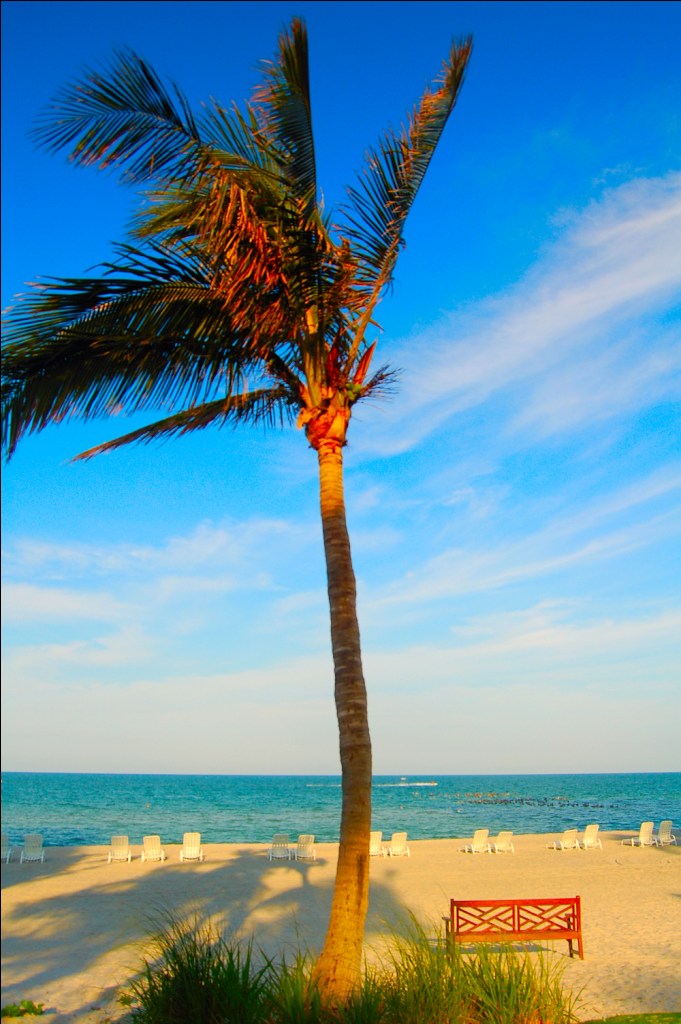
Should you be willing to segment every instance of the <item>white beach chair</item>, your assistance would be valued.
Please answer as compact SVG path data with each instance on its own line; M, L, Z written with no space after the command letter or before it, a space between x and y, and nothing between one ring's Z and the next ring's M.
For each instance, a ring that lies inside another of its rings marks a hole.
M550 849L561 850L580 849L580 844L578 838L578 831L575 827L574 829L565 830L562 837L545 845Z
M474 854L484 852L491 853L491 846L488 840L489 833L489 829L479 829L474 832L471 842L460 848L460 852L469 852Z
M126 835L117 835L112 836L111 843L108 854L108 863L125 861L130 862L132 858L131 850L129 844L129 837Z
M392 835L387 851L390 857L406 856L410 857L410 851L407 842L407 832L396 832Z
M25 836L24 843L20 856L20 863L27 862L39 862L44 863L44 856L43 837L39 834L30 834Z
M165 851L161 844L161 840L159 835L149 835L143 837L143 848L141 854L141 860L144 862L161 862L165 861L166 857Z
M602 849L602 843L598 834L599 830L599 824L591 824L586 827L581 843L581 848L585 850L598 848Z
M382 831L372 831L370 834L370 849L369 851L370 857L378 856L385 857L387 854L382 842Z
M654 823L651 821L641 823L638 836L626 838L621 841L621 845L627 845L643 847L646 846L657 846L657 838L653 833Z
M8 834L2 832L1 839L1 853L0 860L5 863L9 863L11 859L12 848L9 843L9 839Z
M671 833L672 825L672 820L665 820L661 822L657 833L654 837L660 846L675 844L677 843L677 837Z
M203 862L204 854L201 845L201 832L186 832L183 836L183 844L180 853L180 862L196 861Z
M502 831L491 844L492 852L499 853L504 853L509 852L514 853L514 846L512 840L513 832L509 831Z
M300 834L297 843L294 853L295 860L316 860L315 840L315 836L311 834Z
M289 835L280 833L273 836L268 853L270 860L281 859L291 860L292 852L290 848L290 839Z

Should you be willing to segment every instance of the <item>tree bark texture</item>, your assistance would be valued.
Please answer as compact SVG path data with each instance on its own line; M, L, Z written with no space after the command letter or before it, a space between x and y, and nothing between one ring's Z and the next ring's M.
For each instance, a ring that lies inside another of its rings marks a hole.
M318 449L320 476L320 501L327 572L335 682L335 698L338 721L342 780L342 808L338 865L327 935L315 972L323 995L334 1002L344 1000L360 981L365 923L369 892L369 836L371 825L371 798L372 766L366 690L362 669L359 628L356 607L356 586L347 527L344 499L342 448L338 443L322 442Z

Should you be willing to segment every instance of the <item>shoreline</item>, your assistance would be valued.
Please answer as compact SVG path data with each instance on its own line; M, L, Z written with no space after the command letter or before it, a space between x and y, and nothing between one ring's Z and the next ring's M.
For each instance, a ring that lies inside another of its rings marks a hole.
M179 863L180 844L165 844L165 863L140 862L141 844L132 843L133 862L107 863L108 846L46 847L45 863L19 865L17 852L10 864L2 864L3 1005L25 998L44 1003L53 1024L103 1024L125 1015L116 998L141 964L151 930L168 912L210 919L218 929L237 938L253 937L255 946L272 955L319 948L323 942L335 873L338 843L318 843L316 861L269 862L266 843L205 844L202 863ZM620 845L620 839L636 832L600 832L604 849L553 851L545 846L562 833L514 835L515 853L470 855L459 850L470 837L409 841L410 858L372 858L370 901L365 943L368 960L379 957L389 931L406 931L412 913L433 936L441 933L450 898L536 898L581 895L585 960L569 959L565 941L549 945L564 968L564 985L575 993L582 989L580 1020L633 1012L681 1012L681 931L676 924L681 883L681 846L643 849Z

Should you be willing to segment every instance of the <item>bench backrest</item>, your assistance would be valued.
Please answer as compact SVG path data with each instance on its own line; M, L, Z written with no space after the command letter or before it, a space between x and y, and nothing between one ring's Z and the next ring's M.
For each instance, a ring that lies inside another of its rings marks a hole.
M515 938L557 935L564 938L571 934L577 938L581 931L581 905L580 896L568 898L554 898L526 900L451 900L450 906L451 920L450 924L451 934L455 937L481 938L487 935Z

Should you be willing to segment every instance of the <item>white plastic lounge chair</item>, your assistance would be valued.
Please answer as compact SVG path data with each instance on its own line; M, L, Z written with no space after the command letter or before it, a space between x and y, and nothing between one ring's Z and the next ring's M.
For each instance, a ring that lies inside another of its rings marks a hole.
M5 863L9 863L11 858L12 849L9 843L9 839L8 834L2 833L1 840L1 861Z
M269 851L269 860L282 859L291 860L290 838L288 834L274 834Z
M677 837L671 833L672 825L672 820L665 820L660 823L658 832L654 837L660 846L675 844L677 843Z
M374 831L370 833L370 848L369 852L371 857L377 856L386 857L386 850L382 843L382 831Z
M651 821L641 823L638 837L631 837L621 840L621 845L641 846L657 846L657 839L653 832L654 823Z
M131 852L129 844L129 837L126 835L116 835L112 837L108 855L108 863L114 862L131 861Z
M474 832L471 842L460 849L460 852L468 852L472 853L491 852L491 846L488 840L489 833L489 829L479 829Z
M315 836L311 834L302 834L299 835L294 855L296 861L301 860L316 860L315 840Z
M407 832L397 832L392 835L388 848L388 853L390 857L405 856L410 857L410 851L407 842Z
M599 824L590 824L585 829L583 837L581 841L581 848L586 850L598 848L602 849L602 843L598 834L599 830Z
M514 853L514 847L512 840L513 832L509 831L502 831L491 844L492 851L496 853L504 853L509 852Z
M166 857L164 848L161 845L161 840L159 835L149 835L143 837L143 847L140 859L144 862L148 861L153 862L163 862Z
M42 835L38 834L29 834L24 837L24 844L20 856L20 863L27 862L39 862L44 863L44 852Z
M201 832L188 832L183 834L183 844L180 853L180 861L203 861L204 857L203 851L201 845Z
M578 831L576 828L564 831L562 837L547 844L547 848L559 850L580 849L580 844L578 838Z

